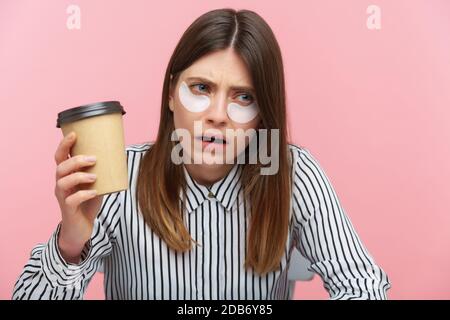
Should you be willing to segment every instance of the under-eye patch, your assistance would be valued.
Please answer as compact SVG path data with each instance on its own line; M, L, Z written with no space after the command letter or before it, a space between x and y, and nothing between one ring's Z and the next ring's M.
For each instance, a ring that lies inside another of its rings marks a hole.
M183 81L180 85L179 90L179 98L182 104L188 111L193 112L203 112L209 107L210 103L210 98L204 95L196 95L191 92L187 84Z
M259 111L256 102L254 102L247 106L242 106L236 103L232 103L228 104L227 111L228 115L234 122L241 123L247 123L254 119L257 115Z

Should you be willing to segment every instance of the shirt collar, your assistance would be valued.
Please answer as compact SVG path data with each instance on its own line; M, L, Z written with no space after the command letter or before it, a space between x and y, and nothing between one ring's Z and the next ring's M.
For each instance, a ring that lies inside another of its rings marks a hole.
M186 212L191 213L207 199L216 200L224 207L230 211L238 196L241 188L241 183L240 179L242 172L242 165L236 163L228 173L220 180L216 182L209 188L196 182L190 175L183 163L182 163L185 179L187 184L185 192L186 194ZM183 201L183 190L180 191L180 200Z

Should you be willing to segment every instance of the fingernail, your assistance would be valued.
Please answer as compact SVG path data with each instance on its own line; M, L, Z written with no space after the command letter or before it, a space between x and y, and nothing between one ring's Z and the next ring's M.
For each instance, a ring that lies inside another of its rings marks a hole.
M74 138L74 132L72 132L68 135L68 139L70 140Z
M94 162L96 161L96 157L94 156L88 156L84 158L86 160L84 161L90 162Z
M95 190L89 190L89 195L96 195L97 193L97 191Z
M95 180L96 178L96 174L89 174L88 173L87 178L91 180Z

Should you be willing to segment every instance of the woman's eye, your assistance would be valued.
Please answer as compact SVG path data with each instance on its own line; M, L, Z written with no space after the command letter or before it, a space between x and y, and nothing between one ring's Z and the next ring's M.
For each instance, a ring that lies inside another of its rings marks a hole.
M204 84L195 84L190 87L193 88L194 88L196 92L197 91L201 93L207 93L208 91L208 86Z
M251 104L253 101L253 97L251 95L247 94L241 94L237 96L237 97L239 101L244 103L247 104Z

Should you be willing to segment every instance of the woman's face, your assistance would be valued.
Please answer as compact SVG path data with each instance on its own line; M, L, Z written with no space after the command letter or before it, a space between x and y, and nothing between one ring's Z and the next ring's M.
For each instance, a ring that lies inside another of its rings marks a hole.
M195 158L202 159L202 164L211 164L220 160L222 164L235 159L247 146L251 138L239 139L236 133L240 129L248 133L257 128L260 122L260 117L252 80L248 70L242 59L237 55L233 49L228 49L215 52L202 57L181 73L176 83L171 89L169 101L170 110L174 113L174 123L175 129L183 129L190 133L191 141L185 141L185 136L180 140L183 148L194 164ZM214 137L213 142L207 141L210 137Z

